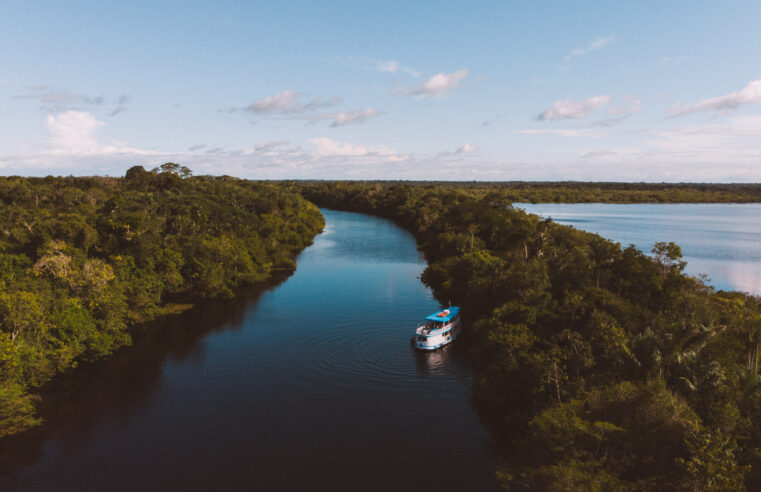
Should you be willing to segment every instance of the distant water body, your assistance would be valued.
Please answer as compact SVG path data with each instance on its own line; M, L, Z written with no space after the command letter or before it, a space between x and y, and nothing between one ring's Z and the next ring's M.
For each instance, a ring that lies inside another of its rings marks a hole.
M551 217L555 222L598 234L626 246L630 244L649 254L656 241L672 241L680 245L687 266L685 272L691 275L707 274L710 279L709 283L718 289L742 291L761 296L761 204L535 204L517 203L513 206L544 217Z
M73 375L45 415L49 423L42 436L19 451L17 459L0 470L0 490L145 490L379 491L398 490L473 491L494 490L495 459L490 455L490 438L477 419L470 400L472 378L467 357L458 343L434 353L416 353L409 343L417 322L440 307L418 277L426 265L411 235L388 221L365 215L325 210L326 230L299 256L296 274L271 290L227 303L206 304L180 316L162 322L137 338L135 345Z

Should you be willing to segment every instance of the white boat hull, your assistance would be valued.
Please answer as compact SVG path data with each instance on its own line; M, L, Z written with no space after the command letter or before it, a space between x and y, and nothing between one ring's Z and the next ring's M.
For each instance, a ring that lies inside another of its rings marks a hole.
M437 330L424 333L422 327L417 329L415 340L415 348L421 350L435 350L449 344L457 338L461 331L461 323L459 317L457 320Z

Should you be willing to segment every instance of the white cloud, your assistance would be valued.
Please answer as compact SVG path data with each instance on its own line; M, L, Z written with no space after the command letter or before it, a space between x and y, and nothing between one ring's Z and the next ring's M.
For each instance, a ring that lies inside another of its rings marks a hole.
M255 101L245 108L247 111L255 113L270 113L278 111L285 111L291 109L295 104L299 94L289 90L285 90L284 92L263 98Z
M420 99L431 98L440 98L460 86L461 82L466 78L468 73L467 69L462 69L449 74L440 73L431 77L422 85L410 87L403 91L407 95Z
M710 111L727 111L734 110L745 104L761 102L761 78L750 82L741 90L717 97L701 100L694 104L690 105L683 105L677 101L670 109L668 114L673 117L697 112Z
M315 110L322 107L334 106L342 102L342 98L336 96L325 100L319 98L315 98L308 102L300 102L300 94L290 90L286 90L281 93L258 99L242 109L248 113L258 114L289 113L301 113Z
M474 145L469 143L465 143L465 144L458 148L455 152L457 154L465 154L474 153L478 151L477 147Z
M363 70L392 74L403 73L410 75L414 77L419 77L421 73L408 67L404 66L399 62L395 60L381 60L364 57L352 57L332 56L327 61L333 63L351 67L359 68Z
M583 137L598 138L604 136L601 132L589 129L528 129L519 131L518 133L532 135L545 134L556 135L566 137Z
M375 156L383 156L389 158L399 158L398 154L394 151L384 146L375 146L371 147L346 143L340 143L326 137L308 139L308 141L316 146L317 155L322 156L335 156L352 157Z
M156 154L156 152L146 151L127 147L118 142L105 145L98 142L96 131L106 124L99 121L90 113L81 111L70 110L56 115L48 115L45 122L50 134L49 143L50 149L47 153L73 155L129 153L141 155Z
M602 95L580 100L564 99L558 100L549 108L538 115L536 119L541 120L572 119L580 119L584 118L592 111L609 103L612 99L610 95Z
M623 103L608 107L607 112L609 115L616 116L630 115L641 111L641 98L637 95L624 97Z
M46 119L46 125L50 134L50 145L59 152L76 153L87 153L95 151L98 147L96 136L96 130L106 124L96 120L92 114L80 111L70 110L55 116L49 114Z
M331 125L333 127L346 126L346 125L362 123L381 114L380 110L369 108L368 109L352 111L342 112L332 115L333 121Z
M573 49L570 53L563 58L563 61L566 62L570 61L574 57L582 56L591 52L596 51L600 49L611 42L615 38L612 36L602 38L597 38L587 45L586 47Z
M303 120L312 123L324 120L332 120L331 127L337 127L362 123L380 115L381 111L371 108L338 112L317 112L318 109L337 105L342 102L342 98L336 96L326 100L315 98L307 102L302 102L300 94L290 90L286 90L281 93L256 100L244 108L230 108L229 112L243 111L271 119Z
M370 69L380 72L393 73L398 73L400 72L405 73L414 77L419 77L421 73L403 66L398 62L394 60L383 61L381 60L369 60L371 67Z

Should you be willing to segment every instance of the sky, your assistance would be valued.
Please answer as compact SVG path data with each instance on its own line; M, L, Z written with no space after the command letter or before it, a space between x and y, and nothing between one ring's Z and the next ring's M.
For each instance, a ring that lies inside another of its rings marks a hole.
M364 179L701 182L761 182L761 1L531 1L282 1L147 2L0 0L0 175L121 175L134 164L150 168L169 161L187 165L196 174L228 175L256 179Z

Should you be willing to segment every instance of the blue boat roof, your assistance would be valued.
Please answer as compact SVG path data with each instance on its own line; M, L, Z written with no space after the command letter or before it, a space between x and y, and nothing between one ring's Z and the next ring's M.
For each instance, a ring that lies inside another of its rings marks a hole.
M449 321L459 314L460 307L450 307L436 313L430 315L425 318L427 320L439 322L447 322Z

